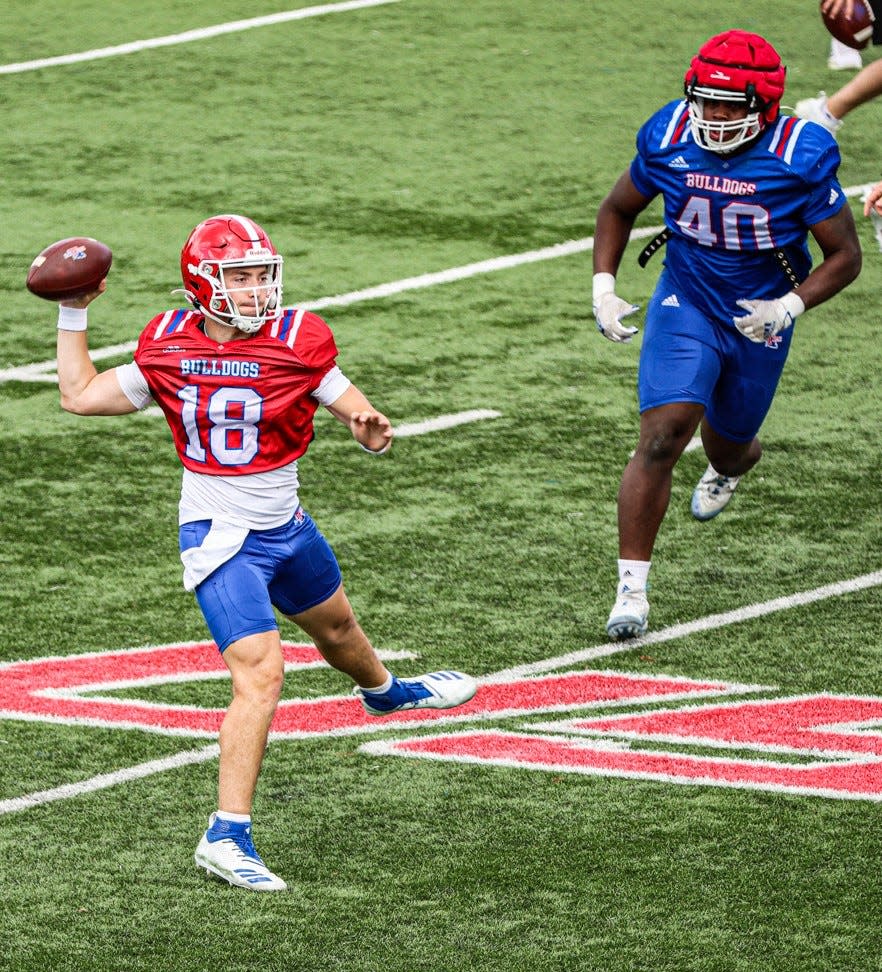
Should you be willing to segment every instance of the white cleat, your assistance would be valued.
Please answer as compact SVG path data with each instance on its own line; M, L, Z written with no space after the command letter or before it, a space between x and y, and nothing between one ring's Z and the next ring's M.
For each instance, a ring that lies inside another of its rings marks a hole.
M712 466L708 465L707 469L699 481L694 490L691 501L691 511L693 516L700 521L706 521L715 517L724 509L731 499L741 477L727 477L717 472Z
M203 835L194 855L197 866L205 868L207 872L216 875L231 885L257 891L282 891L287 889L286 882L270 871L257 853L252 841L250 824L245 828L229 825L228 835L212 839L215 829L215 814L211 814L209 829ZM225 821L219 821L217 826L222 826Z
M842 120L835 117L830 113L827 107L827 98L825 92L821 91L817 97L800 100L795 106L794 113L797 117L817 123L834 135L842 125Z
M619 585L617 599L613 607L606 625L606 630L609 637L614 640L640 637L646 632L648 625L649 606L646 589L630 587L626 581Z
M477 683L471 676L455 671L441 671L410 678L394 678L390 691L383 693L366 692L356 685L352 693L359 698L368 713L375 716L383 716L402 711L418 709L448 709L468 702L476 693Z

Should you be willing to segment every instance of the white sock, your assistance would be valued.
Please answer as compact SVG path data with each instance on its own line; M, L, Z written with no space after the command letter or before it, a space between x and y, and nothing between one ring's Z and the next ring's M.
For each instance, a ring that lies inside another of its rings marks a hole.
M362 686L358 686L362 691L370 693L379 694L385 693L389 691L393 683L393 678L392 674L387 672L387 678L380 686L372 688L367 688Z
M624 584L627 580L628 585L638 589L641 588L646 589L651 562L619 559L618 564L619 582Z
M711 474L717 478L726 478L733 484L738 482L741 477L739 476L728 476L725 474L721 473L717 470L709 463L707 470L705 475Z
M216 813L216 818L218 819L241 824L250 823L251 819L250 814L239 814L218 810Z

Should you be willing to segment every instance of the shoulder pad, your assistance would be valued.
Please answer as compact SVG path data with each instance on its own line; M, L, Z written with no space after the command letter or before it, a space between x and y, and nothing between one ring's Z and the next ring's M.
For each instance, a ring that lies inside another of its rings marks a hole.
M771 140L768 145L768 151L782 160L788 167L810 183L815 184L834 177L841 160L838 144L833 136L822 126L812 122L787 115L781 115L775 124Z
M335 341L330 328L321 317L304 309L287 308L281 316L270 323L267 330L268 336L276 338L289 346L301 362L311 368L321 368L332 364L338 353Z
M674 146L691 140L691 130L689 119L688 103L684 98L668 103L652 115L639 129L636 139L638 152L643 156L650 156L656 152L670 149Z
M157 315L147 324L142 333L140 343L145 343L149 341L161 341L181 331L192 321L199 319L201 315L191 309L173 309Z

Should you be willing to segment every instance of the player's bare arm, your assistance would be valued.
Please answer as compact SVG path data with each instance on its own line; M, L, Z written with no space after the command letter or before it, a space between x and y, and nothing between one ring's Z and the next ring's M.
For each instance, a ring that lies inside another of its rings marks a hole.
M638 331L637 327L624 325L623 319L637 312L639 307L616 295L616 274L629 239L636 216L648 205L652 199L637 191L627 170L622 174L609 194L601 204L596 221L594 255L594 272L592 288L593 310L598 331L613 343L628 343Z
M810 231L822 252L823 260L812 271L799 288L799 293L807 309L816 306L833 296L848 285L859 275L862 264L862 253L851 209L846 204L832 217L810 227Z
M327 408L332 415L348 427L356 441L366 449L373 452L385 451L392 443L393 433L391 421L382 413L374 409L364 394L354 385L350 385L344 393Z
M627 169L619 178L610 192L600 205L596 220L593 256L595 273L605 273L616 274L629 239L636 217L651 203L651 197L645 196L636 189Z
M65 411L85 415L109 415L124 414L136 411L135 407L122 391L114 369L98 373L88 353L88 343L84 317L88 305L103 293L107 284L103 280L98 289L75 299L63 301L60 306L75 312L81 312L83 327L77 330L68 330L60 323L57 338L57 369L61 402L61 406Z

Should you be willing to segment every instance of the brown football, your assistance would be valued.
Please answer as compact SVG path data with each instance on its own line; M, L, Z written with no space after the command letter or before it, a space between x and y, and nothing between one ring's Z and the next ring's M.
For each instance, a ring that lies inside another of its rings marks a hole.
M29 291L41 298L55 301L71 299L96 289L109 271L112 261L112 251L103 243L90 237L73 237L60 240L43 249L33 261L27 274L26 285Z
M872 8L866 0L854 0L854 6L851 17L846 17L844 8L835 16L831 17L821 9L821 15L825 26L831 35L844 44L856 50L862 50L871 42L873 32L874 16Z

